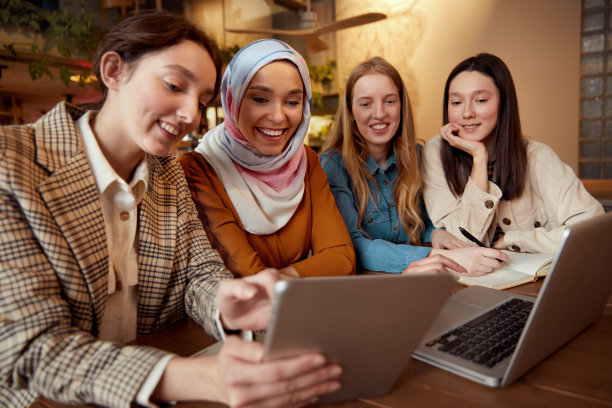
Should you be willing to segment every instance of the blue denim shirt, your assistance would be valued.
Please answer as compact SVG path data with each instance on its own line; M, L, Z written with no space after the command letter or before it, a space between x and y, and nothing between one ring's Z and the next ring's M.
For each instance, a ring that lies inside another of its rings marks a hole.
M358 228L358 212L354 200L354 187L345 166L341 154L329 150L321 156L320 160L327 177L331 191L335 198L337 206L346 224L356 252L358 268L366 270L400 273L412 262L426 257L432 248L410 245L409 237L406 231L402 228L395 205L393 193L393 188L398 175L398 169L395 156L391 155L386 169L381 169L370 155L367 164L380 192L380 202L378 206L371 198L367 205L361 225L364 231ZM434 229L423 204L421 204L426 229L421 236L422 242L431 242L432 233ZM374 186L368 181L371 191L376 192Z

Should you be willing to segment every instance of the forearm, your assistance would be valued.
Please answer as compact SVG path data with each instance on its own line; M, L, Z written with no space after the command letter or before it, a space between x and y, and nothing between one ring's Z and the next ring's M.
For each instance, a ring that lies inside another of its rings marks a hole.
M226 268L217 251L212 248L206 235L191 201L187 206L187 219L179 225L177 232L177 242L184 241L176 247L183 249L176 254L177 259L187 262L187 284L184 297L186 313L204 328L206 332L216 338L220 338L221 334L215 324L214 319L216 314L217 294L220 282L225 280L232 279L232 275Z
M413 262L427 257L432 248L416 246L405 244L395 244L388 241L377 239L371 240L364 237L353 241L355 246L359 266L362 270L387 272L392 273L402 273L408 265Z
M292 265L299 275L303 277L343 275L355 274L355 255L350 241L348 244L340 244L328 247L321 251L303 260Z
M423 195L429 217L436 228L444 228L450 233L467 243L467 239L461 235L458 228L462 227L467 229L480 240L485 237L495 217L497 205L502 196L501 191L497 186L487 181L488 185L484 189L469 177L462 195L457 196L452 192L448 184L440 157L440 151L442 143L441 139L437 137L427 143L423 151L424 167L423 178L424 182ZM476 179L486 177L486 159L483 174L475 174ZM476 165L472 170L482 170L484 166Z
M443 227L450 233L467 243L471 243L459 232L459 227L464 228L481 241L488 243L489 236L489 232L495 219L498 204L502 195L501 190L494 184L489 182L490 188L488 193L482 190L469 178L464 192L460 198L444 196L437 199L433 196L426 197L428 205L431 201L433 203L428 207L429 213L436 226Z
M473 162L470 177L475 184L484 192L487 193L489 192L488 171L487 165L488 157L486 150L483 145L482 150L480 150L472 156Z

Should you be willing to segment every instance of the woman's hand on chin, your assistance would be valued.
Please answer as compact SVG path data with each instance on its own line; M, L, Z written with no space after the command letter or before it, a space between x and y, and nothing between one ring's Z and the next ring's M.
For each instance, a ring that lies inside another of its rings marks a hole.
M457 148L466 152L475 158L480 157L484 157L487 162L487 152L485 144L482 142L469 140L457 135L461 128L460 126L454 123L449 123L440 128L440 136L445 140L453 147Z

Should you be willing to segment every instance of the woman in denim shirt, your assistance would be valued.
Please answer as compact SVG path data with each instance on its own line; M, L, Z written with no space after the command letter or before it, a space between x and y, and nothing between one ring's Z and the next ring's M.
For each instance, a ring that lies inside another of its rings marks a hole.
M382 58L376 57L356 66L349 76L333 127L323 149L321 161L337 205L349 230L360 269L398 273L449 269L459 274L481 275L491 272L501 264L495 258L506 260L508 256L495 249L470 247L443 230L434 230L422 202L419 157L420 146L416 142L409 99L401 77L395 68ZM432 241L432 248L420 245Z

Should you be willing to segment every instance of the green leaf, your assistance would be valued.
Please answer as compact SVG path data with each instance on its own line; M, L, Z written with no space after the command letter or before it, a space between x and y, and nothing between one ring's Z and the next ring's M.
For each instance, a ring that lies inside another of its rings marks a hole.
M53 25L50 27L51 33L54 37L59 37L63 36L66 32L66 27L59 25Z
M30 76L33 80L36 80L43 76L44 70L43 63L36 61L29 63L28 68Z
M323 94L318 92L312 92L312 100L313 106L323 107Z
M10 11L7 9L0 9L0 19L5 23L9 21L10 15Z
M68 68L64 66L63 65L60 69L60 78L63 84L67 87L69 86L70 82L70 78L72 74Z
M83 29L81 23L79 22L77 22L70 25L69 32L72 36L76 37L80 37L83 33Z
M62 56L66 57L70 57L71 55L71 51L69 47L63 42L58 42L56 43L58 51Z
M58 18L56 14L52 13L48 13L45 17L48 23L52 26L56 25L58 20Z
M35 31L39 31L40 30L40 26L38 22L35 20L30 20L28 25L31 29Z

